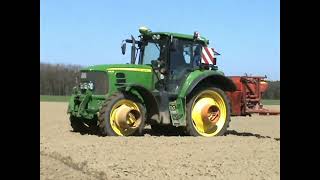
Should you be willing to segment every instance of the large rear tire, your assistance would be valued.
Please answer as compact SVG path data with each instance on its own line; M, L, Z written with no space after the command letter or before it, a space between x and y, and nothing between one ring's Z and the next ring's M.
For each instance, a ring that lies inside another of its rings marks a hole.
M140 99L130 94L118 92L110 96L105 102L99 113L100 113L98 118L99 120L99 127L101 135L116 136L123 136L142 135L143 133L145 122L145 109L142 104Z
M190 98L187 103L187 119L186 117L187 123L186 130L189 135L194 136L203 136L208 137L219 136L224 135L226 131L229 126L230 118L230 105L229 100L225 93L221 89L214 87L203 87L201 88L196 88L190 96Z

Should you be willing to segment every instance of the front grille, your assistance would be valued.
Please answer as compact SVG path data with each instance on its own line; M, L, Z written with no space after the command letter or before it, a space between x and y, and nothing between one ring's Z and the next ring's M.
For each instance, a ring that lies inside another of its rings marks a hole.
M105 95L108 91L108 81L107 74L104 72L82 72L81 74L81 78L80 82L83 83L93 83L93 94L98 95Z
M126 79L117 79L117 81L116 79L117 83L126 83Z
M116 73L116 77L119 78L125 78L125 74L123 73Z
M115 85L119 87L119 86L123 86L126 82L126 78L124 73L116 73L116 84Z

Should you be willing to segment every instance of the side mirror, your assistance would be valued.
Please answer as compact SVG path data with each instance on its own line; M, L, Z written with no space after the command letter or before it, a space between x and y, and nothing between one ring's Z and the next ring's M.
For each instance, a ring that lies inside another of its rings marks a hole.
M124 55L126 51L126 43L127 42L123 41L121 46L122 54Z
M132 44L131 49L131 64L135 64L136 54L135 55L136 51L136 45L135 47L136 42L133 36L131 35Z

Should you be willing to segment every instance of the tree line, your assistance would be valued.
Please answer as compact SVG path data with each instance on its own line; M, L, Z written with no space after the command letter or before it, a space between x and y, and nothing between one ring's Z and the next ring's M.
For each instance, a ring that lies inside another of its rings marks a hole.
M44 63L40 63L40 95L49 95L66 96L71 95L72 89L76 84L76 78L80 75L79 71L82 67L79 65L52 64ZM263 98L266 99L280 99L280 81L268 81L269 85L268 90L264 93Z
M72 91L72 89L76 84L76 77L79 77L80 74L79 71L81 67L82 66L76 65L52 64L44 63L40 63L40 95L55 95L62 96L71 95Z
M280 99L280 81L268 81L269 86L267 90L263 95L263 99Z

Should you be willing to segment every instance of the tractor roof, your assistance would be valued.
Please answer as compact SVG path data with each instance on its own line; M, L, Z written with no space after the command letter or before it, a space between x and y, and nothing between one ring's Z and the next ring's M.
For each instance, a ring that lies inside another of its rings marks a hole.
M143 26L139 28L139 32L144 36L149 36L149 37L154 35L167 36L172 36L179 39L194 40L194 36L196 35L198 36L197 41L199 41L207 45L209 44L209 40L208 40L204 37L200 36L198 32L194 32L196 33L194 35L186 34L177 33L171 32L153 32L148 28Z
M153 35L159 35L157 34L162 35L169 36L173 35L171 36L182 39L193 40L194 38L194 36L189 34L185 34L170 32L152 32L148 33L152 36ZM206 44L209 44L209 42L205 37L201 36L200 37L199 41L200 41Z

